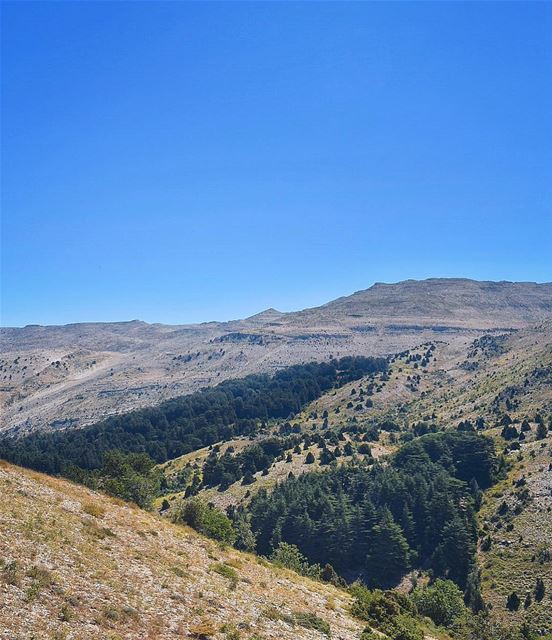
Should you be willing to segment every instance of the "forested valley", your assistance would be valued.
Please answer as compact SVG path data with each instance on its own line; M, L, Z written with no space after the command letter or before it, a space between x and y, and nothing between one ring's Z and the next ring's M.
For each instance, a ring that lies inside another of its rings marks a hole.
M79 470L88 471L101 469L106 452L115 450L125 453L146 454L157 464L208 445L240 435L253 435L261 422L276 418L285 418L296 413L305 405L333 387L337 387L371 373L386 373L388 366L386 358L347 357L325 363L313 363L288 367L272 375L253 375L240 379L226 381L214 387L164 402L157 406L111 417L97 424L78 429L44 433L35 433L17 438L0 439L0 457L20 465L49 473L74 476Z
M421 355L405 352L392 359L353 357L289 367L271 375L256 375L234 380L153 407L111 417L89 427L1 439L0 457L36 470L65 477L148 509L155 507L176 524L186 524L223 545L256 554L274 565L343 589L353 597L352 613L368 624L361 640L375 640L374 628L392 640L422 640L427 618L458 640L534 640L532 627L503 628L491 621L489 609L483 598L477 552L484 544L478 515L485 492L508 476L508 462L486 431L485 420L462 421L455 427L420 421L404 427L389 419L358 421L355 415L373 406L371 397L384 389L398 358L417 369L418 360L426 368L436 348L424 346ZM306 426L295 418L321 396L333 397L345 386L348 394L333 409L334 420L343 410L350 417L331 426L328 411L310 411ZM222 510L202 497L205 491L223 493L238 485L245 487L245 499ZM255 485L277 465L289 463L299 459L308 468L297 475L290 471L276 483ZM506 416L498 422L501 437L508 443L506 451L513 451L512 436L520 437ZM172 477L163 467L200 450L205 452L195 463L188 462ZM384 441L385 456L372 457L372 448ZM308 623L325 632L324 624L315 615ZM536 438L546 438L546 428L537 421ZM532 432L528 421L524 421L523 434ZM239 450L222 445L241 442ZM230 569L221 569L233 579Z

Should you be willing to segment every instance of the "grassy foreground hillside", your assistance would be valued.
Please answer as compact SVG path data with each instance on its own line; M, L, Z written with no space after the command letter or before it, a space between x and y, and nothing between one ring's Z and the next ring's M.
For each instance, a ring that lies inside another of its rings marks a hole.
M90 640L199 638L234 639L323 639L328 624L332 638L359 639L363 626L349 615L350 598L345 592L273 566L253 556L223 548L184 527L173 525L162 518L68 482L0 463L0 639L5 640Z

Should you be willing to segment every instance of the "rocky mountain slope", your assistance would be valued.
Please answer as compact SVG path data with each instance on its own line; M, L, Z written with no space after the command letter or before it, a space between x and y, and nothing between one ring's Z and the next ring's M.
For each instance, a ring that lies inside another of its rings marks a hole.
M479 551L479 560L482 571L482 591L485 601L489 603L496 617L509 625L529 618L536 629L549 633L552 626L552 550L550 546L552 530L552 446L550 437L544 440L529 441L521 444L519 451L512 451L508 457L511 464L511 469L506 479L486 494L480 516L483 533ZM515 593L519 599L517 606L508 606L509 596ZM542 591L537 589L540 580L542 584Z
M1 430L17 432L86 425L108 415L152 404L223 380L259 371L272 371L290 364L352 354L387 355L438 339L454 352L463 349L478 336L508 329L519 329L552 317L552 284L485 282L457 279L433 279L424 281L407 281L395 284L376 284L368 289L315 308L293 313L282 313L271 309L246 319L224 323L172 326L139 322L74 324L58 327L31 326L1 329L2 353L0 363Z
M350 597L343 591L273 566L261 559L219 545L182 526L173 525L160 517L73 484L0 463L0 640L102 639L159 640L183 638L214 639L315 640L325 638L327 629L335 639L350 640L359 638L364 625L349 615Z
M362 458L362 440L356 440L347 429L352 424L362 432L371 425L394 424L400 431L382 429L369 443L371 455L378 459L396 449L401 438L422 423L452 430L465 421L474 425L483 420L482 432L495 440L498 452L504 455L509 469L505 479L485 493L480 518L479 560L482 572L483 599L492 606L493 615L507 625L520 624L527 619L544 632L552 626L551 593L552 567L550 541L552 534L552 459L551 436L538 438L538 415L548 424L552 415L552 322L546 321L515 332L477 338L461 349L442 341L427 343L393 357L388 379L366 377L329 391L308 405L292 419L293 425L300 425L300 434L324 434L331 451L337 443L341 451L336 464L346 463L351 459L343 447L350 441L352 455ZM223 491L212 488L203 488L198 495L222 508L246 502L261 489L271 489L291 472L295 475L329 467L320 465L320 448L314 444L294 450L292 445L265 471L254 474L254 483L245 485L238 480ZM205 448L164 464L163 469L169 478L174 477L187 466L190 472L203 466L211 450ZM506 414L521 436L506 441L502 436L502 423ZM230 445L237 453L252 443L244 438L221 444L220 456ZM165 496L172 506L185 494L183 486ZM515 608L508 609L508 596L516 593L520 601ZM279 434L283 421L272 426L269 435ZM314 453L314 463L306 465L305 458L309 452ZM345 435L332 443L331 432ZM542 581L543 593L538 593L538 581Z
M410 282L378 286L313 310L284 315L272 309L243 321L176 328L135 322L112 325L79 325L3 331L4 342L11 350L0 371L14 388L5 395L11 428L79 425L106 410L123 411L138 402L154 405L160 398L254 371L272 370L288 363L351 353L390 354L388 371L373 373L331 388L290 418L271 419L249 437L238 437L220 443L220 455L231 446L235 455L269 437L298 437L247 483L241 477L222 489L206 483L198 495L222 508L247 503L260 488L270 489L292 475L329 468L321 453L329 450L338 465L367 456L381 459L396 450L400 442L430 430L474 429L492 437L507 463L505 479L485 492L479 519L478 555L483 596L495 618L510 626L529 621L544 633L550 630L551 443L550 434L538 435L539 420L549 424L552 413L552 318L548 317L549 286L461 281ZM359 638L363 625L350 616L350 597L343 591L274 567L259 558L227 549L155 514L145 512L75 485L0 462L0 639L25 638L248 638L323 638L328 623L333 638ZM167 489L154 504L170 515L196 477L201 479L205 463L216 447L208 446L162 464ZM153 376L156 391L132 395L129 387L117 386L126 375L129 382L135 376ZM16 411L8 399L15 388L30 392ZM418 292L420 313L413 323L412 290ZM507 414L516 434L505 438L502 429ZM22 427L10 421L22 418L27 411L35 411ZM78 423L79 407L91 412ZM188 351L169 350L187 341ZM502 291L479 298L476 291ZM32 366L43 368L31 378ZM511 607L514 592L520 601Z

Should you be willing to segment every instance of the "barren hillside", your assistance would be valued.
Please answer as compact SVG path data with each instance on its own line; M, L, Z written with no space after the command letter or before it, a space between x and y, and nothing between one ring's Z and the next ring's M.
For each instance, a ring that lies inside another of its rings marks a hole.
M401 351L431 340L439 340L453 351L460 350L484 333L522 328L552 316L552 284L479 282L457 279L433 279L424 281L407 281L396 284L380 284L316 308L294 313L282 313L271 309L246 319L224 323L172 326L135 321L109 324L92 323L50 327L33 326L1 329L0 394L2 413L1 429L21 431L86 425L107 415L157 403L161 400L217 383L228 377L239 377L256 371L271 371L289 364L351 354L384 355Z

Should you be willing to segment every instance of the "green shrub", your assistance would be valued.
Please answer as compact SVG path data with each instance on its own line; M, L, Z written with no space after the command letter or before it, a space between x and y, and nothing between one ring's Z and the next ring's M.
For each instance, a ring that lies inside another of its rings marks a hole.
M388 622L393 618L401 613L401 607L397 600L388 593L380 590L370 590L363 585L356 583L349 589L354 598L352 609L353 615L361 619L369 622L373 622L376 628Z
M423 640L424 636L423 632L419 627L416 621L411 617L404 615L399 615L382 627L382 631L386 634L393 640Z
M280 620L291 626L299 625L305 628L319 631L329 637L330 635L330 627L328 623L311 612L293 612L291 615L280 611L274 607L269 607L263 611L263 616L272 621Z
M32 582L26 591L26 599L29 603L38 596L41 590L50 586L51 586L54 581L50 572L46 569L41 567L34 566L26 572L27 577L32 578Z
M273 564L290 569L299 574L318 579L321 572L319 565L310 565L305 557L300 552L298 548L294 545L283 542L281 542L271 555L270 559Z
M161 476L160 471L154 467L155 463L149 456L143 453L130 453L126 454L117 450L111 450L104 453L102 459L103 465L97 472L86 477L80 477L83 472L76 471L78 477L70 478L82 482L94 488L98 488L113 496L132 502L143 508L151 508L152 502L159 493Z
M64 603L61 608L59 615L59 619L63 622L68 622L72 619L73 615L73 613L71 609L67 603Z
M328 623L314 614L309 612L293 612L293 619L296 624L305 628L319 631L329 637L330 635L330 627Z
M225 640L240 640L240 634L238 630L235 625L229 624L225 624L221 627L220 631L225 634Z
M454 626L454 638L458 640L538 640L545 640L546 636L537 636L526 623L522 624L521 629L510 623L503 626L490 611L484 611L474 615L468 615L458 619Z
M17 561L13 560L5 564L2 570L2 578L5 583L9 585L17 585L19 582L19 571Z
M198 498L194 498L183 502L180 508L176 512L173 519L178 523L185 523L201 533L219 541L229 544L233 544L236 538L236 534L231 521L226 515L214 507L206 504Z
M239 581L239 576L235 569L225 564L221 563L216 563L210 567L211 570L226 578L226 579L230 581L230 587L234 590Z
M452 581L439 579L430 586L415 590L412 595L412 599L416 606L419 613L432 619L435 624L445 626L451 626L457 618L465 612L465 609L462 592Z
M370 590L361 584L356 583L349 589L354 598L354 602L352 606L352 613L357 617L369 622L372 627L385 634L393 640L423 640L423 633L412 615L413 611L412 605L406 596L393 591ZM375 637L372 630L368 628L363 632L362 640L371 640L371 634Z

